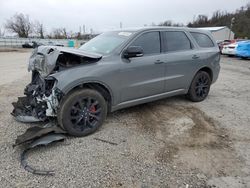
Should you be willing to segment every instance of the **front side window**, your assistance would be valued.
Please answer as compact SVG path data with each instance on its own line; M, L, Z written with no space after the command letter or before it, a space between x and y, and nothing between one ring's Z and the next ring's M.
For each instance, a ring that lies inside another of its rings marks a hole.
M168 52L175 51L189 50L192 49L192 45L190 41L184 32L180 31L166 31L165 33L164 31L165 39L166 49Z
M209 47L214 47L214 43L213 42L208 35L201 33L194 32L190 32L191 34L194 38L200 47L206 48Z
M142 47L144 56L145 55L152 54L156 54L160 53L160 37L159 32L148 32L143 34L136 39L132 43L130 46L138 46Z

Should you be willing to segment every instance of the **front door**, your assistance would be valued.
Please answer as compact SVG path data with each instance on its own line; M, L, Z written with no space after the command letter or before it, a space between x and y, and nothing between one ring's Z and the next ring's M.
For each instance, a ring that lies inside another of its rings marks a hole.
M161 53L160 32L156 31L147 32L142 34L135 39L129 46L138 46L142 47L143 51L143 57L136 57L128 59L123 59L123 64L121 70L121 75L120 75L122 87L120 95L121 97L121 102L123 102L137 99L162 93L164 92L165 65L162 60L163 56Z

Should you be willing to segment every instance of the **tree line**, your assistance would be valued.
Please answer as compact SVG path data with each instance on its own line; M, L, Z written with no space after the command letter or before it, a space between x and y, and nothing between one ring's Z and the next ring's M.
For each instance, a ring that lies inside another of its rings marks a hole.
M82 34L79 32L67 31L66 28L54 28L51 33L47 33L44 25L38 21L37 20L33 21L31 21L28 15L25 15L21 13L17 13L9 19L7 19L5 24L4 27L9 32L17 34L17 36L21 38L36 37L43 39L43 38L66 39L89 39L93 37L93 35L91 34ZM0 28L0 36L4 36L5 35L5 31L4 30Z
M218 10L213 13L211 18L205 15L199 15L195 17L194 18L192 22L189 22L186 26L188 27L210 27L223 26L227 26L232 29L232 30L235 34L236 39L237 38L246 38L250 39L250 4L245 5L247 6L243 6L239 9L232 13L227 12ZM159 24L161 26L171 26L182 27L186 25L179 23L175 23L170 20L165 21Z
M240 38L246 38L244 37L250 38L250 4L249 4L245 6L243 6L232 13L231 13L224 11L219 11L219 10L214 12L211 18L209 18L205 15L198 15L193 21L188 23L187 26L190 27L202 27L223 26L228 26L230 29L232 26L232 30L235 34L235 37Z

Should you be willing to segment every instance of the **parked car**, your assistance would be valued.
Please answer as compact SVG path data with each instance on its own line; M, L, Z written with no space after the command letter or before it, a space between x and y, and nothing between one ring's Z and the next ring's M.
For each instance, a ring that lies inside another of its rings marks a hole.
M222 51L220 52L224 55L235 56L236 54L236 49L238 44L235 42L236 43L232 43L228 45L224 45Z
M232 43L231 40L224 40L222 41L218 41L217 43L219 47L220 51L222 51L223 47L224 46L229 44Z
M39 46L44 45L42 43L34 41L30 42L26 42L21 46L24 48L35 48Z
M33 42L26 42L23 44L22 45L23 48L34 48L35 44L35 42L31 41Z
M227 45L234 42L231 41L233 40L226 40L222 41L217 41L217 43L219 47L221 54L222 52L222 50L225 45Z
M245 39L235 39L231 40L224 40L223 42L219 43L219 47L221 52L221 54L232 56L234 56L236 52L235 51L238 42L245 41Z
M250 40L247 41L239 42L236 49L236 54L237 56L242 58L245 59L250 58Z
M94 132L102 125L108 112L112 112L124 108L176 95L185 95L192 101L197 102L202 101L207 97L210 90L210 85L217 80L220 69L220 52L216 43L209 32L192 28L157 27L128 30L114 31L101 34L84 44L79 49L45 46L41 46L34 50L30 58L29 64L29 68L32 72L32 82L26 86L25 93L26 97L20 97L18 102L13 104L15 108L12 114L19 120L28 122L30 119L44 121L52 118L56 118L60 126L70 134L76 136L84 136Z
M47 45L50 46L59 46L64 47L64 45L62 43L49 41Z

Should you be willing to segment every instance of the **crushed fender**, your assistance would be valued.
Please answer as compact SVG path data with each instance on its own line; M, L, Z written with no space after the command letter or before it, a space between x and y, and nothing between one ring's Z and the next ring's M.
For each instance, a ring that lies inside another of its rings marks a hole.
M64 140L66 138L65 135L61 134L49 134L45 136L37 139L30 144L21 154L21 164L25 170L33 174L40 175L53 175L56 173L52 170L38 170L34 168L29 165L28 164L26 160L27 160L27 155L28 151L29 151L34 148L38 146L47 145L53 142L60 141Z

